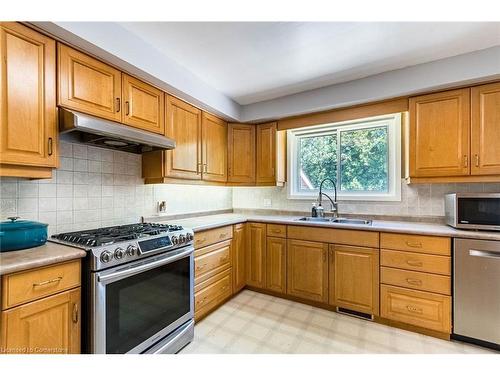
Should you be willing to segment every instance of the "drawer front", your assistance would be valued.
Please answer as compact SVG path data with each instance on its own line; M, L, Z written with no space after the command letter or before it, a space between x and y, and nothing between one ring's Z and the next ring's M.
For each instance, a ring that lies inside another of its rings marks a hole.
M426 273L398 269L385 267L381 267L381 283L404 287L419 290L426 291L448 295L451 295L451 277Z
M287 238L300 240L309 239L319 242L355 246L377 248L379 247L379 232L356 230L325 228L302 226L289 225L287 229Z
M232 226L228 226L205 231L195 233L194 245L195 249L214 244L222 241L227 240L232 238Z
M267 224L267 236L286 238L287 234L286 229L286 225L271 224Z
M381 316L385 318L437 331L451 333L451 297L442 295L383 285L381 287Z
M80 276L81 272L80 264L79 260L58 264L32 270L10 274L2 277L2 310L44 297L58 293L58 292L80 286L81 280Z
M450 276L451 274L451 258L449 257L423 254L381 249L381 265L384 266L422 272L426 272L440 274Z
M381 233L380 238L380 247L384 249L403 250L414 252L450 256L451 254L451 238L445 237L426 236L405 234Z
M222 302L232 294L232 280L231 269L217 275L210 279L206 280L203 284L204 287L200 289L196 292L194 297L195 303L195 320L198 320Z
M195 256L195 285L226 269L230 267L231 257L231 241L226 241L222 243L210 246L211 250L199 256Z

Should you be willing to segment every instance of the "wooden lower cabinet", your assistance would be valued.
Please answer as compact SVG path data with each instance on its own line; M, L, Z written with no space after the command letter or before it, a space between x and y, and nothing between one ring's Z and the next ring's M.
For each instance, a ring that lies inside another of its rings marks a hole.
M328 302L328 244L298 240L288 240L287 251L287 293L294 296L319 302Z
M195 293L194 298L195 302L195 320L198 321L205 316L228 298L232 295L232 270L230 268L195 286Z
M285 238L267 237L266 258L266 289L282 293L286 293L286 246L287 242Z
M25 354L34 353L59 354L66 353L76 354L80 353L80 287L19 306L2 312L1 329L1 339L0 350L4 353L21 353Z
M232 258L233 280L233 293L236 293L245 287L246 283L246 270L245 266L246 248L246 224L238 224L233 227L232 252Z
M330 304L352 310L368 314L379 315L379 258L378 249L351 246L337 245L330 245Z
M265 288L266 284L266 224L260 223L248 223L247 226L248 233L247 234L247 238L246 265L247 275L246 279L247 285L260 288Z

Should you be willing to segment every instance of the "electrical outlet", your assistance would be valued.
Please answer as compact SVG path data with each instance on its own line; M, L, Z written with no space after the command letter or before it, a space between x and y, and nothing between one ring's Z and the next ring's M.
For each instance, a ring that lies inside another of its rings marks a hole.
M266 207L271 207L272 205L272 200L267 198L263 200L263 206Z
M160 214L162 213L166 213L167 209L166 201L159 201L161 202L157 202L157 209Z

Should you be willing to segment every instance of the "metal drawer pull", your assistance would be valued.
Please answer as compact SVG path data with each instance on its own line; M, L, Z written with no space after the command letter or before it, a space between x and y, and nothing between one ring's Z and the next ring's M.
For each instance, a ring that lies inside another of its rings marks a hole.
M120 112L120 98L116 98L116 103L115 108L116 112Z
M420 308L414 306L408 305L406 306L408 311L413 313L422 314L423 312L424 311Z
M203 239L197 239L196 242L199 243L204 243L206 240L206 238L201 238Z
M411 260L407 260L406 263L411 266L420 267L424 266L422 261Z
M126 115L128 116L130 113L130 102L128 101L126 101Z
M227 235L227 233L222 233L219 235L219 239L220 237L221 239L226 237Z
M63 277L57 277L57 278L41 282L37 283L33 283L33 287L35 287L47 285L52 283L56 283L62 280Z
M203 299L196 302L199 306L200 305L204 304L208 297L204 297Z
M201 270L205 268L206 264L202 264L204 265L198 266L196 268L197 271Z
M227 261L228 258L226 254L225 256L224 256L220 258L220 262L224 262Z
M422 285L422 280L417 279L407 278L406 280L408 284L417 285L419 286Z
M275 233L281 233L281 230L279 229L273 229L272 232Z
M78 304L75 303L73 306L73 309L72 320L74 323L78 323Z
M475 166L478 167L479 167L479 155L477 154L475 154Z
M468 156L466 155L464 155L464 167L468 167Z
M49 137L48 140L48 154L50 157L53 153L53 141L52 137Z
M480 250L476 250L473 249L469 250L469 255L473 256L482 257L492 258L496 259L500 259L500 252L490 251Z
M405 241L406 245L410 247L416 248L420 248L422 247L422 243L420 242L415 242Z

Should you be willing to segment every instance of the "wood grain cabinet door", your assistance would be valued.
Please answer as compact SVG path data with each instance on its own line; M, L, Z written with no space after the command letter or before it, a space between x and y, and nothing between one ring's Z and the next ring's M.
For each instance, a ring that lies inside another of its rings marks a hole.
M60 354L65 353L80 354L80 288L75 289L19 306L2 312L1 347L3 352L12 353L33 353Z
M137 128L164 135L165 133L165 116L164 93L160 90L146 83L126 74L122 74L122 84L124 108L123 112L123 123Z
M114 121L122 122L121 83L121 72L118 70L91 57L62 44L58 44L58 105Z
M240 184L255 184L255 147L256 125L231 123L228 126L228 182Z
M286 238L267 237L266 256L266 289L267 289L282 293L286 293Z
M261 288L265 288L266 282L265 278L266 276L266 224L260 223L247 223L247 235L246 264L247 276L246 281L248 285Z
M454 90L409 98L410 126L410 177L425 177L460 176L469 175L470 167L469 147L470 119L470 89Z
M203 112L202 115L202 158L203 168L202 179L207 181L226 182L227 180L227 124L222 120L210 114Z
M328 302L328 244L298 240L288 240L287 253L287 293L291 295L319 302Z
M264 185L274 185L276 182L276 139L277 125L276 121L271 123L257 125L256 132L256 183Z
M17 23L1 22L0 27L0 138L0 163L30 166L37 166L56 167L58 162L57 155L57 138L55 70L55 41Z
M471 175L500 175L500 83L495 83L471 88Z
M236 293L246 286L246 270L245 266L246 248L246 224L238 224L234 226L233 232L232 245L233 254L232 259L233 281L233 292Z
M174 97L167 95L167 106L166 110L167 114L166 135L176 141L176 147L172 150L166 151L166 158L165 173L166 177L196 180L200 180L202 176L201 137L201 110L198 109Z
M334 251L330 266L335 270L329 275L333 278L331 286L335 288L333 301L330 298L330 303L336 306L345 308L369 314L379 315L379 255L377 249L349 246L332 245Z

